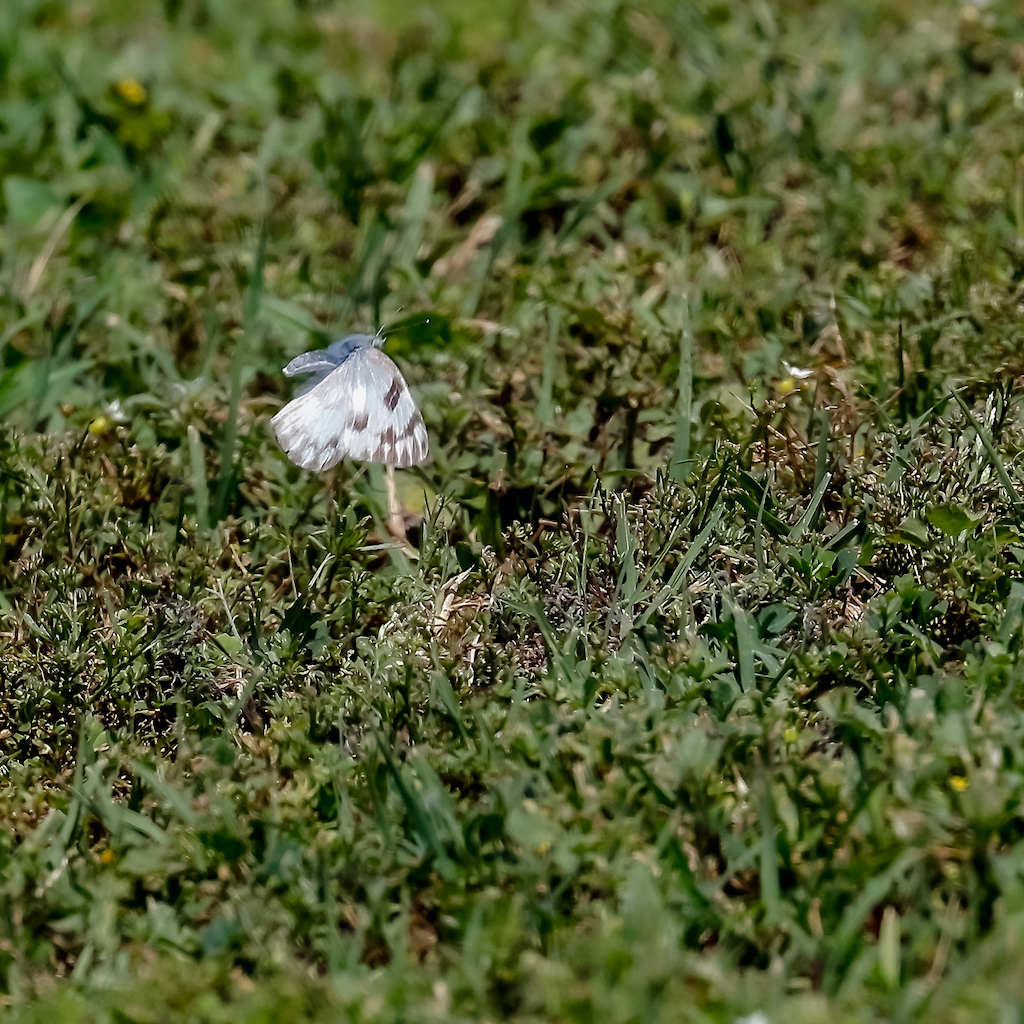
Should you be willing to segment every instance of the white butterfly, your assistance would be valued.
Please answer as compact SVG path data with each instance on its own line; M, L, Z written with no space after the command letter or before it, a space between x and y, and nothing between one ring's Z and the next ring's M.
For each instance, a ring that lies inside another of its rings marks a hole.
M333 467L345 457L403 468L424 462L428 456L428 437L423 419L396 364L379 350L383 337L355 333L333 343L325 350L312 351L296 357L283 368L284 375L315 374L299 395L285 405L270 421L279 444L293 462L303 468L320 471Z

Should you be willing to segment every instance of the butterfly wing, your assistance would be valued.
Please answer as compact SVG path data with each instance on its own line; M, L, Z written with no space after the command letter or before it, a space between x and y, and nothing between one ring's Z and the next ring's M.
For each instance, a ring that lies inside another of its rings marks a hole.
M328 350L316 350L303 353L290 361L283 369L284 375L289 377L304 374L316 374L317 381L341 364L332 357Z
M399 370L392 360L375 348L364 346L356 349L345 361L306 392L293 399L272 418L271 425L279 443L291 460L301 467L318 471L329 469L345 457L404 468L425 461L428 454L428 436L420 413Z
M374 335L349 335L330 344L327 349L305 352L291 360L283 369L284 375L288 377L307 374L312 375L300 387L300 394L310 390L330 373L348 359L355 350L362 346L373 345Z

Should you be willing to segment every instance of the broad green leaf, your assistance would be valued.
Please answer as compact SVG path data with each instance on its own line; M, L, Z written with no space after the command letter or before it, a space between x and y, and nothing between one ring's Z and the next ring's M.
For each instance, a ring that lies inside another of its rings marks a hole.
M48 183L19 175L8 175L3 182L3 195L9 218L19 225L28 226L36 224L46 211L60 202L57 195Z
M929 508L926 513L926 517L929 523L945 534L952 536L956 536L967 530L973 529L979 520L971 517L961 507L948 503L943 503Z
M897 529L889 539L898 543L909 543L921 545L927 545L930 541L927 528L920 520L913 516L908 516L902 520Z

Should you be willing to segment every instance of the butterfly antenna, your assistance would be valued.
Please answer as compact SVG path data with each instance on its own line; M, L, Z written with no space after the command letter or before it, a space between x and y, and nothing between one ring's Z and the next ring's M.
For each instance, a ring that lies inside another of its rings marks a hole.
M376 349L382 347L384 339L384 332L387 326L387 322L382 322L377 332L374 337L373 345ZM396 310L396 315L404 309L404 305Z

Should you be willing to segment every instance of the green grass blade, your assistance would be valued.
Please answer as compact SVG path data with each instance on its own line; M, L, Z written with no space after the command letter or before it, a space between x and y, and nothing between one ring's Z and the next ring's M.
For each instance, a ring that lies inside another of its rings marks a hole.
M960 394L956 389L951 389L951 395L960 407L969 423L974 429L980 439L991 464L999 479L1007 496L1014 515L1019 521L1022 516L1022 503L1003 462L987 430L982 423L978 421Z
M769 492L768 483L768 472L766 469L761 497L759 503L754 529L754 540L755 560L759 571L763 572L766 567L764 558L762 528L765 510Z
M826 992L834 992L841 980L840 966L862 927L865 917L885 896L897 880L903 875L924 855L924 851L916 849L907 849L890 866L864 884L860 893L848 906L843 915L838 928L829 939L830 952L825 965L824 986Z
M814 484L815 492L825 475L828 467L831 423L829 410L823 407L819 411L819 428L818 432Z
M548 306L548 335L544 353L543 372L537 414L540 425L551 426L554 418L554 404L553 395L555 368L558 350L559 333L563 315L563 308L555 303Z
M759 814L761 834L759 865L760 871L761 899L769 922L779 921L782 904L779 877L779 854L776 836L778 828L773 811L773 804L768 777L762 777L757 787L760 791Z
M187 429L193 494L195 501L197 520L197 528L201 533L207 531L211 527L209 495L204 450L198 429L193 425L189 425Z
M688 296L683 295L679 302L679 353L678 394L671 478L679 482L686 478L690 466L691 425L693 384L692 339Z
M231 493L236 471L235 450L237 435L238 410L241 398L242 375L249 358L249 352L256 349L260 328L260 306L263 287L267 232L267 221L265 217L262 223L244 302L244 314L243 333L236 346L232 357L228 413L220 455L220 467L215 508L216 522L222 521L226 515L231 499Z
M744 609L738 605L733 605L733 612L737 644L738 672L741 689L748 693L753 691L756 685L756 678L754 658L754 649L757 639L756 628L752 622L750 614Z
M421 162L412 178L402 216L402 231L395 248L394 263L412 276L418 277L415 267L415 262L423 240L425 222L430 211L434 188L436 173L435 166L431 160Z
M704 549L713 533L717 530L722 516L722 510L720 506L713 509L709 520L687 550L686 556L674 571L668 582L658 593L651 602L649 608L634 622L634 629L639 629L646 625L668 598L678 593L685 579L686 574Z
M789 541L798 541L811 527L812 522L832 477L832 473L827 471L815 488L810 502L804 513L791 530L789 536Z

